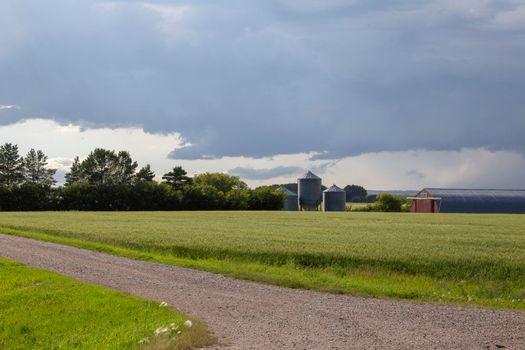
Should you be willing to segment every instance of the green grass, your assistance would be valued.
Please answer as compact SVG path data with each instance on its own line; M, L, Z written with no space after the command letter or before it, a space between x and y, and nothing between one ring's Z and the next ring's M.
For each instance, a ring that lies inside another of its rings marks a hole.
M241 278L286 286L357 295L382 296L436 302L446 302L525 310L525 215L435 215L395 213L227 212L129 212L123 213L63 212L41 213L0 213L0 232L48 240L140 259L149 260L206 270Z
M159 307L159 303L142 300L125 294L100 287L83 283L60 275L32 268L4 259L0 257L0 349L168 349L185 349L195 345L209 344L211 340L204 325L196 323L189 329L181 325L188 318L172 309ZM178 335L173 331L171 335L153 336L154 330L175 322L183 332ZM140 346L138 341L148 337L150 342Z
M374 203L351 202L347 202L346 205L346 210L349 211L365 211L362 209L365 209L368 205L372 205Z

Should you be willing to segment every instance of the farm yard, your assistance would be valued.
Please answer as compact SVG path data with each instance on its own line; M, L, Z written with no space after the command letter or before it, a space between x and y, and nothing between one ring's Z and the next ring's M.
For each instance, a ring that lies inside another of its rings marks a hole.
M158 302L146 301L123 293L92 285L46 271L29 267L0 257L0 349L7 349L120 349L124 348L129 349L186 349L213 343L214 339L209 336L207 328L200 323L192 322L191 328L183 326L188 318L169 307L160 307ZM171 335L153 336L157 329L171 326L177 330ZM180 329L180 334L174 335Z
M280 212L54 212L0 213L0 233L23 236L91 249L144 260L148 260L209 271L234 277L290 287L344 294L409 299L440 303L451 303L525 310L525 217L518 215L411 215L399 213L326 213Z

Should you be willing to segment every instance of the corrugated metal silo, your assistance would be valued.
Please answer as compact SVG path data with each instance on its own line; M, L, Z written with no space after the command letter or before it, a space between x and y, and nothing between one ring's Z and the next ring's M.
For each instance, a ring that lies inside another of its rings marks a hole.
M308 171L303 177L298 179L298 198L299 210L312 211L318 210L322 200L321 183L321 178L312 173L313 172Z
M287 211L298 211L298 198L297 194L291 191L285 187L283 186L282 186L278 188L285 193L287 197L285 198L283 202L283 206L282 210Z
M338 187L335 184L323 192L323 199L324 211L346 211L346 192L342 189Z

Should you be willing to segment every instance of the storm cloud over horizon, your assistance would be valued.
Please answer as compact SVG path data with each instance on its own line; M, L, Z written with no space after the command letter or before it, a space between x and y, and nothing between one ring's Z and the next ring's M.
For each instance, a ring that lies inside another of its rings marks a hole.
M150 134L179 134L187 147L175 147L165 155L173 159L188 160L240 157L261 158L287 154L312 153L313 160L336 159L376 152L392 152L416 150L453 151L468 149L507 150L525 155L525 0L455 0L376 2L358 0L306 0L144 1L98 1L52 2L4 0L0 4L0 77L0 125L6 125L29 118L50 119L65 124L74 123L85 128L140 127ZM262 172L240 167L236 170L254 178L286 173L286 168ZM407 176L417 177L417 169L407 169Z

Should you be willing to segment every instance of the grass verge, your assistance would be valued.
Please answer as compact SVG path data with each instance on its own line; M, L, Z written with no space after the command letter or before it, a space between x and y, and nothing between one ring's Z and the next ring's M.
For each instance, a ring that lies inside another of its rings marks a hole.
M57 274L29 267L0 257L0 349L173 349L189 349L194 347L212 344L214 340L209 336L206 326L195 320L190 328L182 326L187 317L168 307L161 308L157 302L147 301L119 292L93 285L88 284ZM155 329L171 325L173 329L159 336L154 335Z

